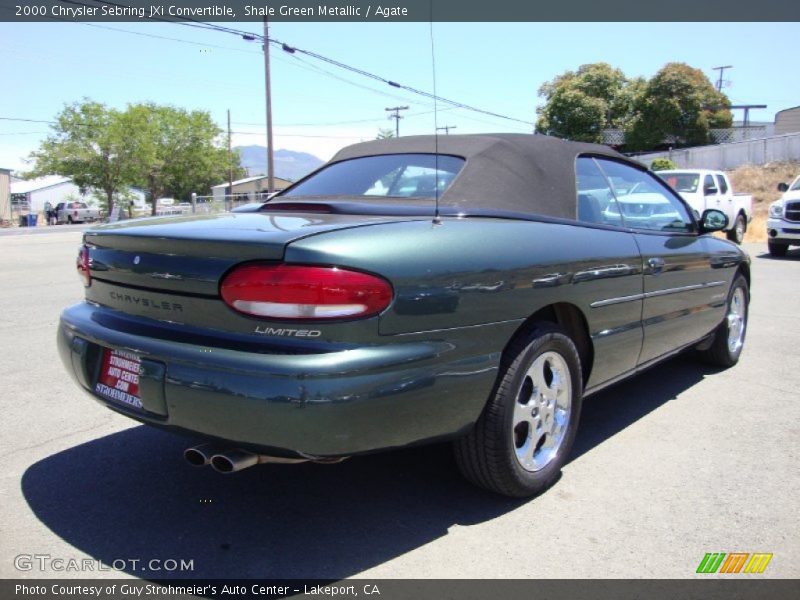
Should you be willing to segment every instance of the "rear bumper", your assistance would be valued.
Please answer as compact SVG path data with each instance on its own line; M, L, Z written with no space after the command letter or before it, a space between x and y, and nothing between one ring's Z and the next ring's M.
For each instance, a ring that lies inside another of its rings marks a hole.
M58 346L63 364L78 384L104 405L141 422L221 440L250 450L325 457L350 455L451 437L466 432L479 416L496 378L502 346L493 350L486 339L509 339L515 323L449 330L421 340L416 336L392 336L386 344L300 354L265 353L204 346L136 335L109 327L103 316L114 311L83 302L63 311L58 333ZM103 398L92 391L97 380L104 347L132 352L143 358L139 385L144 412Z
M800 245L800 223L789 222L781 219L767 219L767 238L770 242L794 245Z

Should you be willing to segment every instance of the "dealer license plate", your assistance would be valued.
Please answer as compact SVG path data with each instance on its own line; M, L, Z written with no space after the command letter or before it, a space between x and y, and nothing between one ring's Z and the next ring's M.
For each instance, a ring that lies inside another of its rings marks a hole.
M95 392L105 398L128 406L141 411L143 407L139 394L139 378L141 367L141 359L133 354L116 350L104 349L99 378L95 386Z

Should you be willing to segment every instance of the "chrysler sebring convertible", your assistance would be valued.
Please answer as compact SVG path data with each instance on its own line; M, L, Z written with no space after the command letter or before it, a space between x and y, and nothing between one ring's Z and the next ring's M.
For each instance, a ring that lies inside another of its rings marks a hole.
M344 148L328 163L264 203L226 214L150 218L105 225L85 232L76 267L85 287L85 300L63 311L58 332L59 355L76 383L106 407L146 424L191 435L203 443L184 452L189 463L231 473L260 463L335 462L355 455L431 442L451 441L459 469L469 481L504 495L520 497L539 493L555 481L575 439L583 398L685 350L719 367L733 367L742 352L748 317L750 260L736 245L706 234L726 228L727 216L714 209L696 217L679 195L640 165L603 146L562 141L545 135L420 136L368 142Z

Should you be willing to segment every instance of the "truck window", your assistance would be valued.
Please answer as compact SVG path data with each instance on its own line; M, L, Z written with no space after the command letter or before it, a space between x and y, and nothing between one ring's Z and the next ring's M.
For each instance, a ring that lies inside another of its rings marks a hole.
M708 187L717 188L717 192L719 189L716 184L712 175L709 174L705 176L704 181L704 192Z
M716 176L718 183L718 188L722 194L726 194L728 190L728 186L726 180L726 178L722 175L718 175Z

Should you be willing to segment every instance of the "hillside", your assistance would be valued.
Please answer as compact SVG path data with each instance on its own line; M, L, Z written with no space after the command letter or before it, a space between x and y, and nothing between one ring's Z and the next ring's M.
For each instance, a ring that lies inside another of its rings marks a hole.
M753 195L753 209L754 217L748 228L745 238L745 242L761 242L766 243L766 221L769 204L780 198L781 193L777 191L777 185L781 182L790 183L800 172L800 163L771 163L764 165L743 165L728 173L734 190L738 193L747 193Z
M275 176L292 181L298 180L325 162L311 154L281 149L277 149L274 154ZM266 174L266 157L267 151L266 147L257 145L235 147L234 149L240 153L240 163L248 172L248 176L253 176Z

